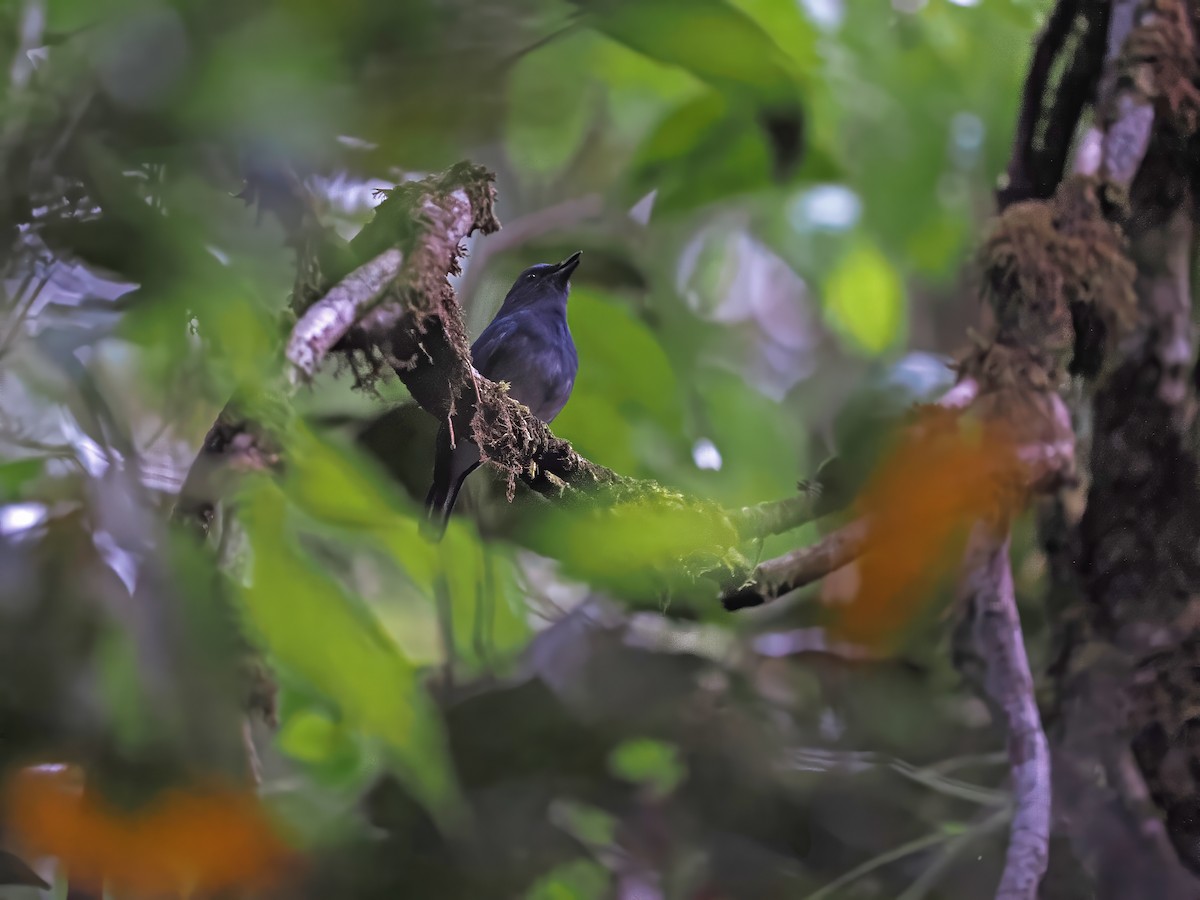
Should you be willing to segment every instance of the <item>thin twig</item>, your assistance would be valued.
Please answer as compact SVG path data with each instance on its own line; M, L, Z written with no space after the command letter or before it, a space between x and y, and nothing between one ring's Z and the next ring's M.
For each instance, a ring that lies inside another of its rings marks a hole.
M922 900L970 845L979 840L1004 827L1011 818L1011 810L1005 809L993 814L946 843L920 877L896 899L899 900Z
M941 794L985 806L997 806L1009 803L1009 795L1005 792L985 787L950 777L938 772L934 766L919 767L901 759L874 752L834 751L817 748L801 748L794 753L791 759L794 766L805 771L854 773L872 769L885 768L915 783Z
M875 857L847 872L822 888L808 895L804 900L821 900L835 896L837 891L864 876L886 865L943 843L955 836L945 831L933 833L901 845Z

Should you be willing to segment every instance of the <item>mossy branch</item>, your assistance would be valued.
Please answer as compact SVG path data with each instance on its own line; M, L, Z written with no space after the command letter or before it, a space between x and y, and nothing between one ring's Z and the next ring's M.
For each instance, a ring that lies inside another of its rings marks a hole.
M287 343L285 373L278 389L286 395L317 372L330 353L342 353L366 386L394 371L419 405L437 419L451 422L457 440L471 440L481 448L484 460L507 476L510 500L518 480L558 503L613 507L634 505L683 512L713 523L723 545L703 548L679 564L691 580L708 576L726 584L746 581L751 567L736 550L737 543L792 529L815 518L815 492L735 510L667 488L653 481L627 477L583 457L497 384L479 374L473 367L461 309L447 278L457 272L463 241L474 232L495 232L493 175L482 167L461 163L446 172L390 190L370 221L349 245L312 222L295 179L267 180L275 192L266 194L260 184L246 196L261 199L284 222L298 255L298 278L291 308L298 317ZM188 481L191 486L221 484L210 473L223 467L227 450L238 446L269 447L272 467L281 459L276 440L231 405L214 426ZM212 490L191 491L177 512L196 519L206 533L219 492Z

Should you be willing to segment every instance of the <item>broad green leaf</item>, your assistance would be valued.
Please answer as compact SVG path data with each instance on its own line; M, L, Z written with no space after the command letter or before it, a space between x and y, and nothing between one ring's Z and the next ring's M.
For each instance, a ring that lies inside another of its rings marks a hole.
M704 89L695 78L682 69L660 63L604 35L598 35L592 51L593 75L607 87L607 110L612 135L626 143L641 140L669 108Z
M803 74L811 73L819 63L816 42L817 31L804 13L802 3L795 0L729 0L732 5L753 19L791 61L794 68Z
M379 613L399 644L414 658L431 663L444 661L444 642L437 632L435 600L441 590L448 599L455 634L455 661L475 666L501 658L521 644L529 632L519 602L504 590L512 579L511 567L501 552L482 544L473 528L455 519L440 542L432 543L419 532L418 512L357 449L316 435L302 425L294 427L286 485L289 498L321 523L334 527L333 536L348 549L364 540L380 549L410 579L412 590L398 590L406 585L392 584Z
M554 432L571 441L582 454L625 473L636 474L645 470L634 439L636 422L648 422L661 429L677 433L682 417L678 381L664 350L654 333L619 301L581 287L573 290L568 313L581 364L571 399L555 421Z
M390 750L399 772L433 813L449 824L459 812L459 800L438 715L422 687L416 670L366 610L300 550L288 526L284 493L267 481L259 481L246 492L242 516L252 548L250 583L242 593L243 612L248 625L274 660L310 683L339 708L349 724L381 739Z
M656 190L655 215L684 213L721 200L774 187L777 173L772 143L752 108L711 90L690 97L665 114L642 143L629 166L627 192L629 198L637 198L652 190ZM834 180L841 176L841 165L827 145L829 138L815 135L806 140L805 156L797 177L807 180Z
M864 240L857 243L843 256L827 277L824 284L824 301L827 318L853 348L869 356L877 355L896 343L903 335L906 311L903 283L892 265L875 246Z
M752 97L769 102L795 99L797 81L796 68L767 32L750 15L722 0L576 0L584 11L586 24L652 59L682 68L718 88L749 92Z
M301 509L321 522L362 534L386 549L419 589L429 595L438 569L438 549L420 534L418 521L395 490L375 468L374 464L352 447L335 445L332 440L318 436L304 425L298 424L292 429L286 484L288 495Z
M771 153L764 135L748 110L739 107L716 91L708 91L686 101L663 118L638 151L630 167L628 195L634 197L656 190L655 210L658 215L688 211L729 197L762 189L771 182Z
M806 58L801 66L782 52L771 36L749 14L722 0L575 0L584 11L584 23L649 58L681 68L726 95L733 107L743 111L747 120L757 124L758 137L768 151L770 172L778 181L791 173L801 156L804 143L804 117L799 95L799 73L816 60Z
M669 495L636 502L621 503L602 510L549 508L529 535L536 550L563 562L566 572L574 577L634 598L666 594L691 583L689 578L721 565L728 550L738 544L738 536L726 519L715 511L702 511L675 503ZM690 574L680 563L688 559Z
M312 710L306 710L291 717L285 722L279 733L278 742L281 749L290 756L303 762L316 763L323 762L335 753L343 737L337 725L328 717Z
M589 62L597 38L588 32L575 32L550 43L520 60L509 75L508 92L508 117L505 134L505 142L509 157L518 171L537 177L549 177L562 170L581 147L595 111L599 97Z

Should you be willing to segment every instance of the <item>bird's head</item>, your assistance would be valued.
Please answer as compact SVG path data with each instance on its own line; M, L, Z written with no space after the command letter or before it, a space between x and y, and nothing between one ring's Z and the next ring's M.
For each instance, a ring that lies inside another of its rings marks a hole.
M556 301L564 303L569 293L569 279L579 264L583 251L577 251L559 263L534 265L526 269L520 274L505 298L504 307L510 308L548 301Z

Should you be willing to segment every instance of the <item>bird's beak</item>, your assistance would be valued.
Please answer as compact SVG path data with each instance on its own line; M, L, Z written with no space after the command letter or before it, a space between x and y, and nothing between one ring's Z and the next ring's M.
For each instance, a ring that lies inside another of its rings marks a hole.
M577 251L561 262L560 262L554 271L552 276L555 281L562 285L566 285L572 274L579 264L582 255L582 251Z

